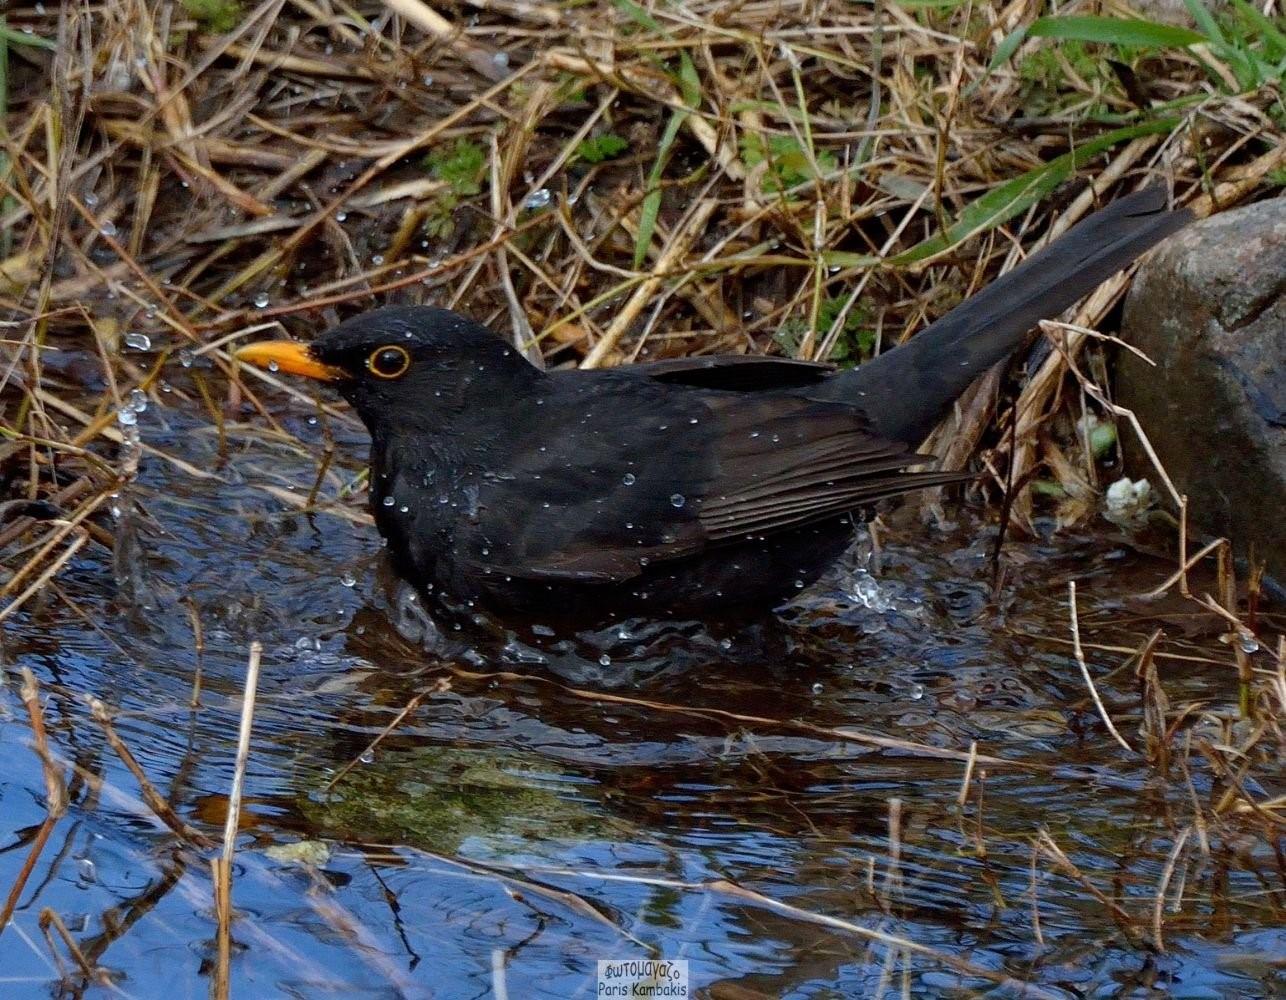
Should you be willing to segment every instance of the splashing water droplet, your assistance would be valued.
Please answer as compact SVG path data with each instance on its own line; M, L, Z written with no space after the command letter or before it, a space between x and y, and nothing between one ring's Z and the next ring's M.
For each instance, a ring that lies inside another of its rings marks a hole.
M364 764L372 764L375 760L375 751L368 749L363 751L359 757L359 761Z
M396 501L394 497L390 496L385 496L382 501L383 506L387 507L391 507L395 505Z
M819 682L813 684L811 689L813 694L816 695L823 693L824 689L824 685Z
M99 228L99 232L106 237L115 237L118 233L117 226L110 220L105 220Z
M912 700L921 700L924 696L925 690L922 684L916 683L910 688L909 695Z
M269 360L267 367L269 371L275 373L279 371L280 367L279 363L275 360Z
M677 508L681 508L685 505L686 501L685 497L681 494L677 493L670 496L670 502L673 507Z
M126 405L117 412L117 423L123 427L134 427L137 423L137 413L131 406Z
M135 388L130 391L128 406L132 410L137 414L144 412L147 408L149 401L146 393L140 388Z
M600 665L604 666L608 666L612 663L611 658L608 654L604 653L599 657L599 661Z
M627 473L623 476L622 481L623 485L630 486L634 484L637 481L635 475L631 473Z
M254 297L253 302L256 308L266 308L270 302L270 296L265 292L260 292Z
M145 351L151 349L151 341L149 336L143 333L137 332L129 332L123 338L123 343L128 347L136 350Z
M195 352L187 348L183 348L178 353L178 359L182 367L187 368L191 368L197 358Z
M372 256L371 261L374 266L380 266L384 264L384 258L382 254L376 254Z
M529 195L524 203L524 207L529 210L538 210L547 207L550 203L552 199L552 194L548 188L540 188Z
M346 571L341 575L340 580L341 585L347 588L353 588L356 584L356 579L352 573Z
M336 221L342 223L346 221L347 217L347 213L342 211L336 213L335 218Z

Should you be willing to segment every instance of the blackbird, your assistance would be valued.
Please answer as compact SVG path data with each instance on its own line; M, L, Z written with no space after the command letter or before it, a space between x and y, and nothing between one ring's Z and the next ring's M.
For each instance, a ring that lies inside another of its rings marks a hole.
M371 432L371 508L398 572L414 585L464 605L560 618L642 614L671 615L770 607L816 580L853 539L852 514L881 499L962 478L958 472L904 470L927 461L914 450L974 378L1015 350L1038 320L1056 315L1189 220L1189 212L1168 210L1165 190L1156 186L1122 198L1095 213L902 345L852 370L777 358L740 356L676 359L603 370L538 370L489 329L446 309L412 306L383 307L348 319L308 344L284 341L249 344L236 353L241 361L333 383Z

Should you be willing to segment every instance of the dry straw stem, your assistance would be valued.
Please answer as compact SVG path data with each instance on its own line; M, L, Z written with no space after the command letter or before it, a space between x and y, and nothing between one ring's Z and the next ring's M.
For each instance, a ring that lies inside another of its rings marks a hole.
M412 697L408 702L376 737L371 741L357 757L350 761L333 776L322 789L323 794L329 792L366 756L373 753L384 739L398 728L406 717L414 712L425 697L448 690L450 686L446 679L441 679L429 690L421 692Z
M1052 766L1029 761L1013 761L978 753L975 746L968 753L888 736L862 732L849 728L830 728L795 719L776 719L733 712L715 708L675 704L614 694L609 692L569 687L545 677L504 672L480 673L450 666L451 676L476 682L535 683L556 687L560 694L590 701L629 705L660 711L803 732L824 738L889 750L901 751L917 756L980 763L1001 767L1051 771Z
M560 869L536 869L532 873L653 886L673 890L704 893L730 898L796 920L850 935L935 962L967 978L979 978L1013 991L1020 996L1053 1000L1056 994L911 939L776 900L728 880L720 879L707 882L684 882L650 877Z
M1068 596L1070 623L1074 655L1083 678L1101 718L1110 733L1119 745L1128 752L1134 753L1133 748L1125 741L1116 728L1101 699L1088 668L1080 640L1080 632L1076 594L1076 581L1068 581Z
M0 302L22 331L14 362L28 371L20 430L109 452L119 442L110 405L92 404L61 378L47 379L37 356L49 340L72 345L94 325L147 333L159 344L213 344L254 316L279 318L297 336L383 298L443 300L501 326L547 365L609 365L642 356L738 351L820 357L851 348L849 322L893 344L1100 203L1163 169L1182 193L1205 181L1218 208L1255 195L1280 161L1281 136L1266 93L1211 95L1200 65L1182 50L1151 53L1141 77L1202 131L1199 157L1182 132L1127 137L1078 169L1092 186L985 220L971 240L930 243L1000 185L1098 139L1108 128L1090 110L1132 111L1116 87L1071 76L1050 93L1033 95L1012 63L988 69L998 41L1032 14L1016 5L967 8L993 28L981 35L957 9L801 2L635 7L604 2L572 6L505 0L471 3L478 22L421 0L332 4L262 2L222 36L204 29L180 10L127 3L22 12L35 38L59 39L59 55L17 46L8 90L7 174L0 176L0 228L13 233L12 251L0 257ZM1067 405L1064 361L1053 358L1021 394L1012 481L1046 463L1046 423ZM413 159L461 141L494 151L479 192L459 194ZM962 403L946 454L954 467L990 444L996 376ZM580 147L609 132L629 145L623 156L591 164ZM1092 327L1122 287L1119 281L1075 317ZM109 380L128 390L128 359L108 343ZM1071 99L1045 119L1024 116L1032 99ZM194 476L211 475L144 442L144 452ZM442 237L419 228L446 205L450 232ZM527 212L528 196L550 189L553 210ZM659 149L666 122L679 123L670 147ZM1054 44L1029 40L1018 59ZM655 215L642 203L649 191L661 194ZM999 441L992 464L999 471L1008 447Z
M29 668L23 667L20 672L22 679L20 694L28 715L33 737L33 749L40 760L46 788L46 816L32 841L29 851L0 909L0 936L4 932L17 906L24 888L58 820L65 814L68 804L66 782L50 751L40 696L39 684Z
M93 717L102 729L109 744L137 781L144 801L155 816L166 826L183 839L203 849L214 847L214 841L182 820L162 794L155 787L136 758L116 731L106 706L96 698L86 696Z
M46 936L51 952L57 957L57 950L48 929L52 928L56 931L64 946L76 964L81 974L88 980L92 980L101 986L110 987L112 984L106 971L95 967L85 955L58 913L49 907L43 907L39 914L39 926Z
M216 961L211 987L212 996L224 1000L229 996L230 982L232 904L232 868L240 820L245 771L248 763L260 665L262 657L262 643L253 640L250 647L244 685L233 778L228 798L221 855L210 860L216 921Z

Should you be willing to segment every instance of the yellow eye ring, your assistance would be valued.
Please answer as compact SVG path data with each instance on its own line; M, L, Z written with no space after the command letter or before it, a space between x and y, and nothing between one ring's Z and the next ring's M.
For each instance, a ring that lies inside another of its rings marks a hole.
M403 375L410 366L411 360L409 353L402 346L390 345L376 348L367 359L366 368L377 377L384 379L396 379Z

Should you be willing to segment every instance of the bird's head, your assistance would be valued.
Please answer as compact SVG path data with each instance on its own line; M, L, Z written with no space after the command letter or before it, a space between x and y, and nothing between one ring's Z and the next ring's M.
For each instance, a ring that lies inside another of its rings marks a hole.
M331 383L354 407L372 434L438 419L449 412L467 410L472 402L492 400L540 373L486 327L449 310L423 306L390 306L360 314L330 329L309 344L292 341L270 341L248 344L235 353L239 360L256 366Z

